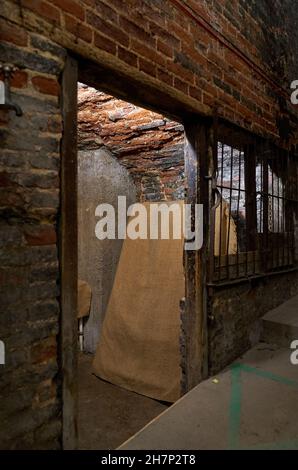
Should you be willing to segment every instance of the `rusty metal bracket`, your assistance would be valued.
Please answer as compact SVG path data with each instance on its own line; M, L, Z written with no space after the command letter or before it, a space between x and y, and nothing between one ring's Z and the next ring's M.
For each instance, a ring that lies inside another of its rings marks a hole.
M14 110L17 116L22 116L23 114L22 110L19 105L11 101L10 88L10 82L12 75L16 72L16 67L6 64L0 64L0 73L3 73L4 77L4 81L0 81L0 109Z

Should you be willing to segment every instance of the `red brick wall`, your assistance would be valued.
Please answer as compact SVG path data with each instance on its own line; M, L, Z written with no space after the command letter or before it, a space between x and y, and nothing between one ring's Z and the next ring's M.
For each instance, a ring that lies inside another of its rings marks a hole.
M293 77L293 64L295 52L290 52L293 46L285 28L287 24L285 1L273 0L269 3L260 2L256 5L244 0L213 2L203 0L187 2L188 7L180 0L158 0L154 1L128 0L52 0L22 0L16 3L3 0L0 13L12 21L3 28L3 39L27 50L31 50L24 31L13 27L14 22L39 33L84 56L142 80L148 80L156 87L160 87L200 113L210 113L213 106L218 105L220 115L257 132L278 135L276 124L276 114L280 112L280 97L289 102L290 81L298 77ZM15 63L20 62L14 48L3 54L3 59L15 57ZM51 88L50 84L35 85Z
M59 448L61 435L61 408L56 347L56 336L59 332L59 260L55 243L60 201L59 185L61 124L60 83L66 49L103 66L151 87L180 104L183 109L209 116L217 105L219 115L254 132L278 138L276 119L280 114L285 115L297 126L297 109L289 104L289 84L295 77L297 62L297 28L287 28L293 18L297 18L294 2L278 0L252 2L248 0L201 1L155 0L2 0L0 4L0 56L2 61L14 64L19 68L12 82L12 98L23 108L24 116L18 119L13 112L2 112L0 124L1 152L1 243L6 246L1 253L1 304L4 313L0 315L1 339L5 340L7 355L5 373L1 374L1 394L6 400L0 399L1 429L0 443L2 448ZM186 2L189 8L181 8Z

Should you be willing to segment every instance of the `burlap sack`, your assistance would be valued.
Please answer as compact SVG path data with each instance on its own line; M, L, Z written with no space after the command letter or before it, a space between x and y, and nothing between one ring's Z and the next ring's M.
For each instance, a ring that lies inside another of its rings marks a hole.
M132 240L128 239L124 240L123 246L113 286L106 313L101 336L93 363L94 374L112 383L127 389L152 398L172 402L178 399L180 395L180 380L181 376L179 343L180 327L179 301L185 294L185 286L183 264L183 238L179 240L172 239L166 240ZM151 206L147 203L147 212Z

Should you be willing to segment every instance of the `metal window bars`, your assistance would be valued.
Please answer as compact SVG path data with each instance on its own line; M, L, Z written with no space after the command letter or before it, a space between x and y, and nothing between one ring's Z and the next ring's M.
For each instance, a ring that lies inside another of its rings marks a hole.
M244 140L238 140L236 144L222 138L217 144L216 165L216 201L211 213L210 266L210 282L222 282L251 277L270 272L294 267L295 262L295 235L294 216L297 211L297 162L294 156L287 151L256 139Z

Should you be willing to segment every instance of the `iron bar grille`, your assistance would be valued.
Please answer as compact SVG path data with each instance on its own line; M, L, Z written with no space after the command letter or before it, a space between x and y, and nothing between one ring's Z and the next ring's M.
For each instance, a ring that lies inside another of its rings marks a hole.
M297 162L294 156L288 152L273 146L266 142L261 143L255 140L234 146L223 141L218 142L215 158L216 164L216 192L215 203L212 209L211 218L210 277L213 282L219 282L251 277L270 272L293 268L295 264L295 220L297 220L297 202L298 198L297 183Z

